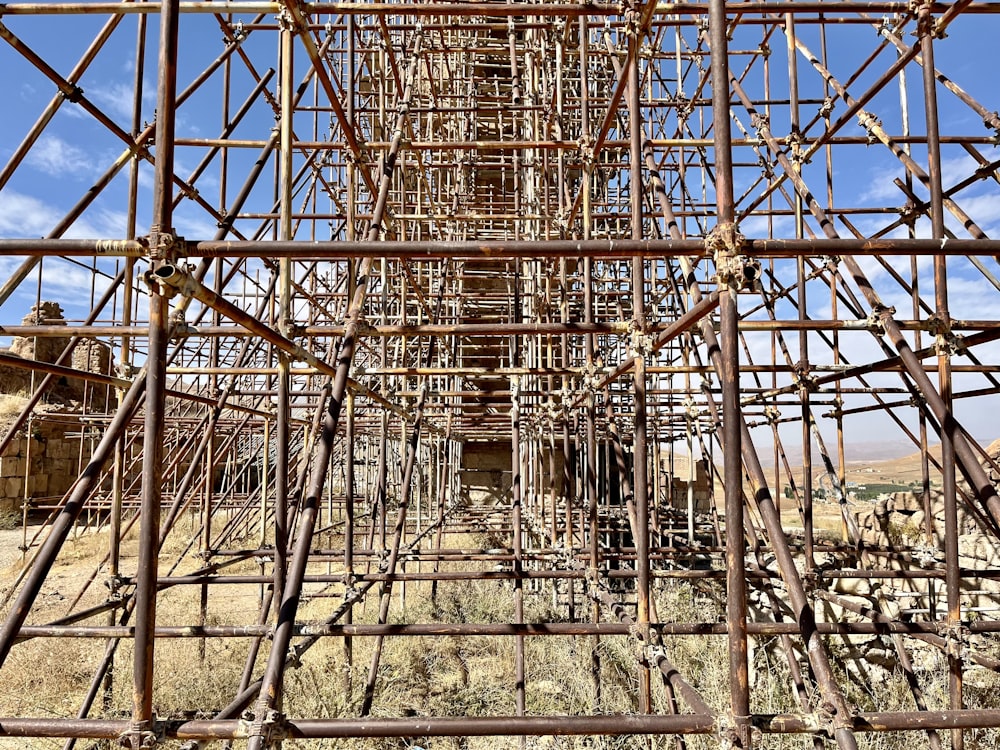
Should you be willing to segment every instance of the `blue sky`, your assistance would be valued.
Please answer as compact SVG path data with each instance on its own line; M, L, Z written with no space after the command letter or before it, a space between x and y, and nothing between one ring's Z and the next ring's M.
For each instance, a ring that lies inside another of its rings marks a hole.
M123 151L123 143L76 105L65 102L21 167L0 191L0 237L44 237ZM936 46L937 66L991 111L999 108L994 77L987 64L997 26L994 15L961 16ZM899 161L883 146L858 144L835 147L834 193L837 206L902 206L906 199L892 181L906 173ZM0 83L8 106L0 118L0 165L4 165L56 91L52 83L7 44L0 41ZM87 97L126 131L130 128L137 16L127 16L79 82ZM102 16L6 16L2 22L65 77L106 21ZM964 259L950 262L951 313L956 318L1000 320L1000 293ZM184 87L223 51L222 34L212 15L182 17L178 87ZM63 299L68 317L82 317L101 284L92 290L89 270L51 258L43 265L41 297ZM127 167L65 236L124 237L126 223ZM830 69L845 82L880 41L873 27L853 24L829 27ZM217 137L222 129L219 74L178 111L178 137ZM955 199L990 236L1000 234L1000 190L994 180L981 180L959 193ZM940 121L943 135L989 135L977 114L939 85ZM190 201L183 201L174 219L178 233L191 238L209 238L216 232L216 220ZM861 262L886 303L895 306L901 318L911 318L909 297L873 259ZM987 441L1000 433L982 400L958 402L958 418L977 436ZM152 14L143 83L144 122L152 121L155 102L157 16ZM892 134L900 132L899 86L893 82L868 105ZM942 152L946 189L973 172L977 164L959 145L946 145ZM233 138L266 139L275 123L272 110L259 100ZM787 89L785 39L778 31L770 36L770 81L773 97ZM18 322L37 295L37 280L27 282L0 310L0 324ZM906 69L912 133L924 132L920 71L913 63ZM854 363L881 356L870 335L861 331L840 337L845 355ZM253 32L244 44L261 71L277 57L274 32ZM258 150L232 149L227 194L234 196ZM145 165L140 173L137 234L147 233L152 183L151 170ZM758 172L755 153L748 146L738 150L736 180L739 195ZM797 57L803 99L822 97L822 80L802 56ZM896 53L888 50L848 90L859 95L887 68ZM232 110L239 106L254 83L242 64L233 65ZM830 296L820 284L810 285L808 313L815 318L829 316ZM821 152L805 169L804 176L817 195L825 191L824 156ZM753 49L762 39L759 25L738 28L731 48ZM209 203L217 203L221 183L215 165L197 184ZM201 159L202 151L183 147L177 154L177 174L186 178ZM863 213L850 219L865 235L878 230L894 217ZM770 335L749 333L746 340L757 362L769 358ZM859 436L884 429L884 417L857 417L850 422ZM268 211L273 198L268 176L249 204L253 211ZM820 44L816 25L799 24L799 34L806 45L818 55ZM776 106L771 113L771 128L780 139L787 133L787 116ZM926 296L932 292L931 259L920 259L920 285ZM763 93L759 61L744 84L753 97ZM761 236L768 226L763 219L752 217L742 224L747 236ZM774 224L776 236L790 236L794 229L790 217L779 217ZM986 385L981 376L956 376L959 389ZM831 361L815 335L809 345L817 362ZM1000 360L1000 346L988 345L980 351L987 364ZM0 277L6 279L20 259L0 258ZM986 144L978 149L989 161L1000 158L998 150ZM749 115L738 105L735 118L752 132ZM872 383L897 385L898 377L872 376ZM865 132L852 122L840 134L858 136ZM777 264L780 279L790 280L790 264ZM818 109L814 102L802 106L804 122ZM779 317L795 317L790 305L779 304ZM915 145L912 158L926 166L926 155ZM960 236L968 236L950 215L948 225ZM748 57L734 57L733 69L739 73ZM1000 267L991 257L982 260L998 276ZM797 357L798 338L790 334L787 341ZM101 261L100 268L112 274L115 261ZM908 276L908 258L893 261ZM300 134L311 138L310 127L303 121ZM926 236L926 222L919 222L917 233ZM913 44L910 23L903 41ZM689 45L695 46L694 31L685 34ZM297 62L297 80L305 69L305 62ZM778 195L774 206L785 207ZM834 117L844 110L838 102Z

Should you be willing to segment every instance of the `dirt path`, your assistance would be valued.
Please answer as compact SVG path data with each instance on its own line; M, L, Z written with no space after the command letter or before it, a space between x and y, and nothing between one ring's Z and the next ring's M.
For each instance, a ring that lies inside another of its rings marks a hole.
M13 530L0 530L0 574L6 571L12 566L20 561L21 557L21 552L19 547L22 543L22 529L18 528ZM29 534L34 533L29 527Z

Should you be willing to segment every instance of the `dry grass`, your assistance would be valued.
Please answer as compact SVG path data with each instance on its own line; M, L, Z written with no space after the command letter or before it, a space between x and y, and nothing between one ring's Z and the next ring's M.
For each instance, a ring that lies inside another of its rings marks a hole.
M4 426L11 420L19 414L28 400L25 396L17 394L0 394L0 426Z
M386 638L376 689L374 716L510 715L514 713L514 638L482 636ZM525 638L527 672L526 699L530 715L547 715L636 712L636 642L629 636L593 638L540 636ZM5 682L0 690L0 716L70 717L76 714L106 645L92 639L37 639L16 645L4 669ZM191 639L157 641L154 693L156 714L165 717L211 716L235 695L248 653L249 638L217 638L202 642ZM350 661L342 638L322 638L287 675L284 711L288 716L357 717L375 638L355 637ZM442 582L432 600L429 583L411 583L398 587L390 615L391 622L510 622L514 608L511 582L493 581ZM716 712L728 711L729 678L726 637L667 637L667 656ZM797 711L790 685L788 666L774 639L758 639L753 654L752 710L763 714ZM724 595L717 585L657 581L655 596L662 618L677 621L710 621L723 616ZM912 710L914 705L901 673L862 676L841 670L840 680L857 710ZM337 740L290 743L294 747L378 750L419 746L436 750L481 750L520 747L518 738L410 738L409 744L400 740ZM255 622L260 594L258 585L214 586L205 621L211 625ZM674 738L652 737L648 743L633 737L575 738L526 738L528 750L561 749L675 748ZM127 716L131 705L132 642L124 640L117 651L112 689L91 715L119 718ZM159 622L167 626L199 622L200 586L180 586L161 592ZM566 608L555 605L551 584L525 587L525 613L527 621L560 621ZM979 670L967 681L967 705L996 708L1000 678L996 674ZM67 554L65 572L98 561L105 551L102 540L81 538ZM933 707L947 706L947 677L941 667L920 674L927 701ZM917 735L858 735L862 750L907 750ZM330 587L331 598L313 598L302 607L302 620L320 621L340 605L341 586ZM754 746L766 750L800 749L809 743L803 737L766 735ZM966 747L975 750L998 747L998 731L966 732ZM66 602L45 599L30 619L40 622L61 614ZM354 622L373 622L377 616L377 591L372 591L366 605L356 607ZM61 741L0 740L0 748L59 748ZM653 673L655 711L668 713L668 697L658 673ZM716 750L717 737L687 737L686 750ZM594 646L600 663L601 696L595 692L592 671ZM258 573L259 563L246 560L225 572ZM313 564L309 572L338 572L338 562ZM259 676L270 644L265 640L253 672ZM847 654L836 639L829 639L834 654ZM179 570L192 570L200 561L192 556ZM476 546L476 540L454 540L457 546ZM335 546L342 540L324 537L323 545ZM124 547L130 556L137 551L131 540ZM322 587L310 584L313 595Z

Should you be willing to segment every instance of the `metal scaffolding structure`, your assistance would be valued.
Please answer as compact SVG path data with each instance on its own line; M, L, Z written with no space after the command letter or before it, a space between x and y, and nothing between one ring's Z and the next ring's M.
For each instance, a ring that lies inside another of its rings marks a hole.
M4 102L26 114L0 130L0 338L59 343L50 361L0 351L0 366L27 373L28 396L0 435L0 452L51 415L36 408L61 383L80 380L78 477L62 495L23 492L24 565L1 594L0 685L16 651L41 638L55 651L85 639L102 644L80 703L0 719L0 737L146 747L245 743L250 750L336 738L403 738L392 748L453 738L580 736L596 745L625 734L656 747L861 747L887 732L936 748L991 747L982 730L1000 729L1000 703L970 698L969 673L1000 671L998 467L979 426L998 398L1000 217L999 103L981 68L1000 3L976 1L550 2L122 2L0 4ZM505 713L393 714L382 705L391 642L489 637L508 645ZM851 442L908 439L923 458L912 528L865 528L845 476ZM172 673L165 645L181 639L199 648L202 662L238 657L243 677L210 701L164 714L154 676ZM528 641L560 638L593 662L588 711L542 712L532 698L540 669ZM845 645L857 636L883 643L906 687L909 707L859 704ZM329 676L346 709L297 715L290 676L318 643L341 643L349 677ZM83 531L105 540L107 554L61 618L39 615L39 600L69 545ZM407 615L406 595L433 600L470 581L486 586L507 610L496 621ZM603 704L602 640L620 638L632 647L627 712ZM726 694L710 696L693 665L675 660L677 642L725 643ZM787 706L760 702L755 654L766 643L780 655ZM683 585L719 600L700 615L676 614L665 597ZM947 676L944 696L927 696L914 652L934 652ZM80 365L75 350L110 352L103 369ZM62 320L38 312L72 288ZM839 518L836 531L817 524L820 503ZM198 606L182 611L173 593L192 590ZM112 696L122 680L132 688L124 708ZM28 519L43 514L42 532L30 539ZM531 601L552 598L543 620ZM237 589L255 612L235 607Z

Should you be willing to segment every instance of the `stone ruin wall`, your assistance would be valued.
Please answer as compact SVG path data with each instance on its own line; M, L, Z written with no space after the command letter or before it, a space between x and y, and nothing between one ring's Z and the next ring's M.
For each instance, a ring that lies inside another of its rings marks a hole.
M81 435L86 428L77 415L60 414L33 420L30 430L22 430L0 457L0 514L21 516L23 500L29 499L29 507L39 508L57 503L74 482L81 469L81 454L85 463L90 454L91 441L86 439L81 447Z
M39 410L26 428L22 429L0 457L0 514L21 513L23 501L27 498L33 506L47 505L61 498L79 474L81 457L89 458L90 442L85 440L81 453L81 433L87 429L80 417L85 413L104 414L113 395L109 387L70 377L60 377L42 400L48 410ZM0 353L27 360L55 363L70 341L69 335L30 338L14 337L10 349L0 349ZM75 369L108 375L113 374L113 361L109 345L95 340L83 340L78 343L66 365ZM43 373L0 362L0 395L27 397L44 377ZM34 306L22 321L23 325L66 326L59 303L46 301ZM0 423L0 435L6 434L6 427Z
M104 414L108 407L109 387L84 381L77 378L61 377L45 397L47 403L69 406L75 411L85 410ZM14 337L10 349L0 349L1 353L28 360L54 364L71 340L69 336L47 336L34 338ZM102 342L89 339L79 341L66 365L74 369L107 375L113 375L113 363L110 346ZM12 395L29 395L34 384L40 383L45 374L0 362L0 393ZM41 302L23 319L22 325L66 326L61 306L54 302Z

